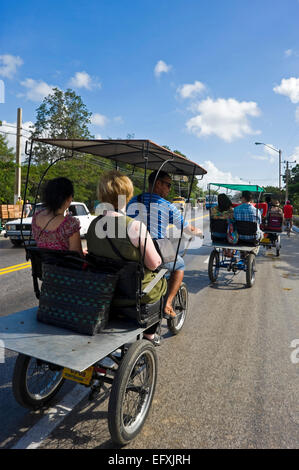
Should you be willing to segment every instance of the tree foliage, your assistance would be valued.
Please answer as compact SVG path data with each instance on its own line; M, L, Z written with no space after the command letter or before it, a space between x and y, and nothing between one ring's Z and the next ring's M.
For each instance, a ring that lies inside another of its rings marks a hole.
M82 100L73 90L68 89L64 92L58 88L54 88L53 93L45 97L41 105L36 109L36 121L32 130L32 138L59 138L63 139L80 138L92 138L88 127L91 122L91 114ZM53 162L61 152L56 148L35 143L33 161L38 163Z
M271 194L271 198L280 201L281 204L283 204L285 199L285 192L284 190L280 190L279 187L271 186L265 186L263 188L265 192L265 193L269 193L270 196Z
M8 147L7 141L6 137L0 134L0 204L9 204L13 202L14 196L15 171L16 165L14 161L15 159L15 155L12 147Z
M296 214L299 214L299 163L290 170L290 175L288 187L289 196L288 196L292 203L294 207Z

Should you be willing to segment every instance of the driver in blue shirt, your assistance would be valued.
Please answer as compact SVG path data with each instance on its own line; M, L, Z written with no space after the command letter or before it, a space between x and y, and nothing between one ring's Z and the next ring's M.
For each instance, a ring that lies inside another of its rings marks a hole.
M184 223L184 218L181 212L177 209L175 205L166 200L171 188L172 181L170 176L166 172L162 171L159 172L155 171L149 175L149 192L146 192L141 195L133 197L130 201L127 208L127 215L133 218L138 215L138 218L144 222L153 239L159 239L166 238L166 231L169 224L174 224L180 231L183 225L185 232L194 235L199 235L203 234L200 230L192 226L186 221ZM175 270L173 272L174 263L167 263L162 266L166 268L171 272L168 287L169 291L164 310L164 318L174 318L176 315L173 309L172 304L174 298L183 280L185 267L183 258L178 254L175 266ZM146 209L146 213L140 213L139 203L143 204L142 208Z
M244 221L253 222L257 223L257 227L256 236L250 235L239 235L239 240L250 241L254 241L255 239L259 240L262 236L262 233L260 229L260 225L262 220L260 211L253 206L252 201L252 193L249 191L243 191L241 199L241 205L234 207L234 219L238 221Z

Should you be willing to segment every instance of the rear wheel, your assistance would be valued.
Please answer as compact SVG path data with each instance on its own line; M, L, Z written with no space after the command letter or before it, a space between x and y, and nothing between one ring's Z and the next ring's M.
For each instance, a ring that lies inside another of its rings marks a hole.
M112 440L119 445L124 445L134 439L141 430L148 415L153 398L157 379L157 355L154 346L148 341L142 340L132 344L122 360L116 375L113 381L108 408L108 424Z
M247 287L252 287L255 281L255 256L253 253L249 253L247 259L246 278L246 283Z
M187 315L188 307L188 289L185 283L182 283L174 299L173 304L173 308L176 314L176 317L167 320L167 324L169 329L173 335L177 335L183 327Z
M219 253L217 250L213 250L210 255L208 267L208 272L210 281L214 283L217 279L219 274L220 262Z
M62 368L22 354L19 354L16 361L14 371L12 385L14 395L17 402L22 406L33 410L40 408L52 399L57 394L64 382L62 375Z
M275 246L276 246L276 256L278 257L280 254L280 250L281 246L280 241L280 237L278 234L277 238Z

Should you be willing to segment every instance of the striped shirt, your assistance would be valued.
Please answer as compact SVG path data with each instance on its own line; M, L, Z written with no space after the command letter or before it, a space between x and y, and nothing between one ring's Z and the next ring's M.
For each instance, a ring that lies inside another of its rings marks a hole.
M166 230L169 224L173 224L179 229L184 228L188 226L188 221L184 223L184 219L180 211L171 203L157 194L143 193L144 194L132 198L128 204L127 209L127 216L134 218L136 217L146 225L153 239L160 239L166 237Z
M248 203L244 203L234 208L234 220L245 221L253 222L257 223L257 236L256 236L257 239L261 238L262 233L260 230L259 226L261 222L261 215L260 210L258 210L252 205ZM251 240L255 239L255 237L251 236L243 235L241 235L238 237L242 240Z

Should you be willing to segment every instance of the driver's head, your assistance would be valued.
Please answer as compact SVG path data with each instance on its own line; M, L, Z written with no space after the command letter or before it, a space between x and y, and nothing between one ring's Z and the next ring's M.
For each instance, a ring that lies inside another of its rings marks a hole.
M288 200L287 199L286 204L290 204L290 201Z
M242 202L246 202L248 203L252 201L252 193L249 191L243 191L242 194Z
M168 173L167 173L163 171L157 172L159 171L155 171L150 174L148 179L149 183L149 191L155 193L164 198L166 198L168 195L170 191L172 182L171 178ZM157 175L157 180L156 178Z

